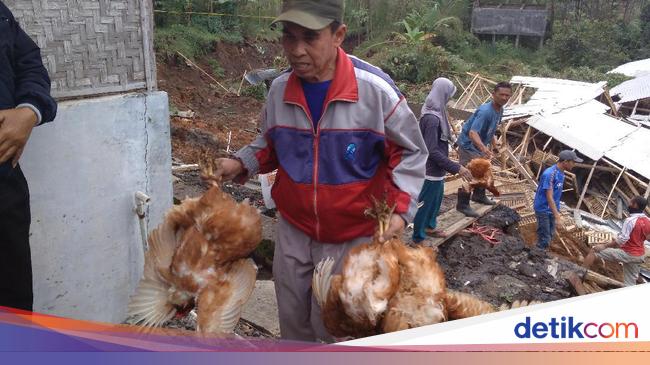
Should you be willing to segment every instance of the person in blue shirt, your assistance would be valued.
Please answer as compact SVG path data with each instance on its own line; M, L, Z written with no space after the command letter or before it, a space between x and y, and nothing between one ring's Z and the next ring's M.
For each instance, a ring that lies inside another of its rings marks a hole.
M544 249L548 248L551 241L556 230L556 224L561 224L560 207L560 200L562 195L565 176L565 171L571 171L574 167L576 162L583 162L574 151L568 150L564 150L559 155L559 159L558 163L546 169L541 176L540 179L534 202L534 208L537 220L537 230L538 240L537 247Z
M512 95L512 87L509 83L501 82L496 85L493 91L492 100L480 106L475 112L464 124L460 135L457 142L458 143L459 163L465 167L472 159L479 158L492 159L493 155L489 147L497 148L496 134L497 128L501 121L504 107L508 102ZM458 193L457 210L469 217L478 217L478 213L470 207L470 200L486 205L493 205L496 203L487 197L485 189L479 188L475 188L471 196L469 191L459 188Z

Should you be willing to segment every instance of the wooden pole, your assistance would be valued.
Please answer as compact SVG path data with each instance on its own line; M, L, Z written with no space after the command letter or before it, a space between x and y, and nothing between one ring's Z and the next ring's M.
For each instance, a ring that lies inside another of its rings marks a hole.
M466 96L466 101L464 101L462 107L461 105L461 109L463 109L467 106L468 102L472 100L474 98L474 94L477 87L480 85L481 81L477 79L474 84L474 85L470 90L467 97Z
M577 223L578 222L580 221L579 216L579 211L580 209L585 196L594 173L598 161L595 161L589 174L582 192L580 197L576 206L576 210L574 210L574 219Z
M528 152L528 148L530 140L530 134L532 130L532 127L528 126L528 128L524 137L522 149L519 152L519 157L526 156L527 156Z
M534 179L532 175L526 169L517 158L510 149L506 147L505 152L514 165L525 178L537 188L538 184Z
M615 115L613 116L617 117L619 116L618 111L614 102L613 101L609 92L609 88L605 87L604 94L607 101L611 109L612 115Z
M632 193L636 196L640 196L641 194L637 188L635 186L627 174L624 174L623 177L627 185L630 189Z
M543 147L542 151L543 149L543 151L546 150L546 149L553 139L553 137L549 137L549 139Z
M474 83L478 77L478 74L475 74L471 82L467 85L467 88L464 88L464 92L461 95L457 100L455 104L454 103L454 108L457 108L460 103L465 95L467 94Z
M539 180L539 178L543 169L543 168L545 165L545 161L547 156L547 152L544 152L540 164L537 175L537 180Z
M227 93L231 93L231 91L224 86L217 80L197 65L184 55L180 52L177 51L177 53L191 65L200 71L206 76L213 81L219 86L224 89Z
M650 185L649 183L646 183L642 181L638 178L633 175L629 174L629 172L625 172L628 176L629 177L638 183L643 187L644 187L648 188ZM612 162L607 159L608 158L603 158L602 161L603 161L612 167L616 169L616 171L620 171L622 169L616 165Z
M638 109L639 100L637 100L631 113L631 115L632 117L636 115L637 107Z
M589 280L595 282L600 285L617 287L619 288L624 287L624 284L618 281L590 270L588 270L585 276L585 280Z
M607 209L607 207L616 187L626 170L626 168L623 168L617 178L617 179L614 184L604 205L603 210L600 217L602 219L604 216Z

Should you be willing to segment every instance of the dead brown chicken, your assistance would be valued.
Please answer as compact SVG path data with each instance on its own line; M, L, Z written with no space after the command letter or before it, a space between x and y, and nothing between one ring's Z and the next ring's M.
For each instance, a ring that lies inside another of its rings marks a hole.
M381 244L376 241L356 247L351 250L345 259L341 274L332 276L334 261L330 258L320 262L314 273L312 288L317 301L321 307L322 319L327 330L334 336L340 338L357 338L402 330L509 309L510 307L498 308L469 294L447 290L443 271L437 262L436 251L430 247L420 246L414 248L406 246L398 237ZM386 227L392 211L388 209L385 203L379 205L376 201L372 216L378 220L380 234ZM527 302L518 302L512 307L529 305Z
M197 331L204 333L227 334L232 332L239 319L243 305L249 299L255 284L257 269L252 260L246 258L256 247L261 240L261 217L257 210L246 202L237 203L215 183L201 198L188 199L168 212L164 221L149 237L149 249L146 253L143 277L129 305L129 312L135 323L151 327L161 326L178 312L184 312L196 307L198 314ZM205 168L204 173L211 172Z
M415 248L408 247L399 240L393 240L394 249L397 254L400 270L400 280L398 290L389 303L388 309L382 322L382 331L386 333L443 322L447 320L447 313L445 305L446 287L444 274L436 259L436 252L430 247L419 246Z
M494 185L494 181L492 171L492 163L487 159L479 158L475 158L467 165L467 169L472 173L473 179L469 183L470 188L482 188L486 189L491 192L495 196L500 196L500 192L498 190Z
M397 290L399 281L399 269L397 257L393 249L392 240L381 244L375 237L372 242L360 245L350 250L343 262L341 274L332 276L334 260L329 258L319 263L314 273L312 285L314 295L321 308L322 317L325 327L331 335L341 338L346 337L360 338L381 333L379 329L381 320L390 300ZM387 227L387 221L392 213L386 204L381 205L375 201L375 209L365 212L379 220L379 233L382 234Z

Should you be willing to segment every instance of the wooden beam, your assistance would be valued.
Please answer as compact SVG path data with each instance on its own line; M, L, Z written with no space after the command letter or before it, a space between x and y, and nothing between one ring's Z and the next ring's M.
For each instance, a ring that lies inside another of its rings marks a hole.
M638 106L640 100L637 100L635 103L635 105L631 113L631 116L635 116L636 114L636 113Z
M598 163L598 161L594 161L594 163L589 172L589 176L587 176L587 181L585 181L585 186L582 190L582 194L580 194L580 199L578 199L578 203L576 206L576 211L574 211L574 217L575 219L575 215L579 215L580 214L577 210L580 210L580 206L581 206L586 194L587 194L587 189L589 189L589 184L591 181L591 179L594 175L594 171L596 170L596 166ZM578 218L574 220L578 221Z
M465 73L471 76L476 76L481 80L486 82L492 85L496 85L498 83L494 81L481 76L482 75L478 73L474 74L470 72L467 72Z
M594 166L582 163L577 163L576 162L575 167L580 168L590 169L594 168L597 171L602 171L614 173L619 173L620 169L602 166ZM596 165L597 163L599 161L596 161Z
M174 166L172 168L172 173L179 173L192 171L196 171L200 170L200 166L197 164L184 164L186 165Z
M476 80L469 93L467 94L466 99L463 103L461 107L461 109L465 109L468 103L474 98L474 94L476 89L480 84L480 80Z
M524 85L521 89L521 90L517 99L517 103L520 104L522 104L523 100L523 96L526 90L526 88Z
M479 218L468 217L454 209L441 215L438 220L438 228L442 230L446 235L446 237L438 237L431 239L425 241L428 246L433 247L437 247L453 237L472 224L480 218L490 212L496 205L490 205L492 206L471 203L471 207L479 214Z
M463 93L467 91L467 90L463 84L457 76L454 76L454 78L463 90Z
M635 176L630 174L629 175L629 171L625 173L632 179L641 185L642 187L646 187L646 188L650 187L649 183L644 182ZM606 158L603 158L602 161L603 161L612 167L615 168L617 172L622 170L622 168L618 166L611 161Z
M536 177L538 181L545 164L544 163L545 159L546 161L547 152L543 152L543 155L542 160L540 163L537 175Z
M232 92L224 86L217 80L212 76L205 71L180 52L177 51L177 54L181 56L185 61L198 70L211 80L213 81L224 90L228 95Z
M519 157L526 157L528 154L528 148L530 140L530 134L532 130L532 127L529 126L524 137L523 145L521 150L519 153Z
M545 145L544 145L542 150L546 150L546 149L553 139L553 137L549 137L549 138Z
M568 272L565 278L572 286L576 292L579 296L589 294L588 290L584 285L582 281L577 274L573 272Z
M620 180L624 173L625 173L626 169L624 168L620 173L617 178L612 188L604 205L603 211L602 211L601 215L601 219L603 218L607 209L607 207L612 196L614 192L614 190L617 186Z
M472 86L476 80L478 76L479 75L474 75L474 77L471 82L466 86L468 87L464 89L464 91L457 100L455 104L454 103L454 108L457 108L460 103L465 95L466 95L468 91Z
M505 152L507 156L512 162L522 175L537 188L538 184L537 183L533 177L521 163L509 148L506 147Z
M612 113L615 117L618 117L619 115L617 108L611 97L608 86L607 88L606 86L604 89L604 94L607 101L611 109Z
M591 270L587 270L584 279L592 281L600 285L604 286L608 286L621 288L625 285L621 282L600 274Z
M627 185L635 196L640 196L641 194L635 186L632 181L627 174L624 174L623 177Z

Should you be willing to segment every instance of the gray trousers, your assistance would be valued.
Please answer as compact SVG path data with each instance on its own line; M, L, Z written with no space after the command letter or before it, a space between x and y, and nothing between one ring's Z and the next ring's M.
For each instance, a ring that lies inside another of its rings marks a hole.
M350 249L356 246L371 241L370 237L363 237L348 242L336 244L317 242L280 217L277 230L273 264L273 274L277 299L281 335L282 339L311 342L321 341L332 342L333 338L327 332L322 322L320 308L312 294L311 284L314 268L324 258L331 257L335 259L334 273L339 273L345 256Z
M472 159L479 158L483 158L483 154L470 150L464 149L460 146L458 149L459 160L459 164L466 167Z

